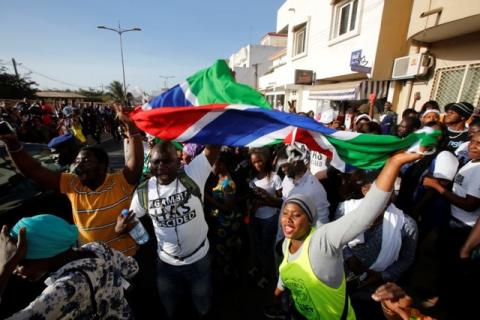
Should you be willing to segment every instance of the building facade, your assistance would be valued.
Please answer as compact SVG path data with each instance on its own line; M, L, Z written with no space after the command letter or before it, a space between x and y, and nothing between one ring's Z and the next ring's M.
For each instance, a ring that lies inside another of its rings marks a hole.
M347 107L365 103L371 94L375 94L378 101L386 99L389 89L395 90L390 80L394 58L408 54L408 45L406 41L412 4L412 0L339 0L327 1L305 0L287 0L277 11L277 33L287 34L287 47L271 57L272 67L269 73L259 79L259 88L269 99L277 109L302 111L320 113L326 109L333 108L341 112Z
M269 70L272 65L272 61L268 60L270 56L286 46L286 42L287 38L285 34L279 34L272 32L268 33L261 39L260 44L251 44L241 48L241 49L230 57L229 62L229 66L235 73L235 77L238 82L249 85L254 88L258 88L258 78L264 75Z
M419 55L428 56L431 62L427 73L423 76L403 81L398 97L398 106L402 109L413 106L418 112L425 101L436 100L442 109L449 102L468 101L478 108L480 97L480 1L474 0L414 0L407 38L410 44L410 56Z

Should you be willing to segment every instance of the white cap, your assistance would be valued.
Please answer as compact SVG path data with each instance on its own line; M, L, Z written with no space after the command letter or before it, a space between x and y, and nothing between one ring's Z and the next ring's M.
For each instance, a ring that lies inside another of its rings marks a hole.
M367 114L361 114L357 116L354 121L355 124L359 121L363 119L365 119L369 121L372 121L371 117Z
M428 109L422 114L421 118L422 118L429 113L434 113L438 115L439 117L441 113L439 113L441 112L435 109Z
M320 118L319 122L323 124L330 124L334 119L334 111L333 109L329 109L327 110L322 112Z
M458 166L459 166L459 162L456 156L450 152L446 151L441 151L437 156L435 162L435 166L433 174L435 178L445 179L451 181L453 180L457 172Z

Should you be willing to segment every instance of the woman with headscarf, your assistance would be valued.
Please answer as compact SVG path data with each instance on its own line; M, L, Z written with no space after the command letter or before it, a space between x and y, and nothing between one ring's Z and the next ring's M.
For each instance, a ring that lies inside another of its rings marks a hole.
M9 319L104 319L108 318L123 319L132 319L132 314L124 295L125 278L132 278L138 272L138 265L132 257L128 257L102 243L93 242L85 245L78 249L73 248L77 242L78 236L77 227L56 216L48 214L43 214L27 218L22 218L11 230L9 235L7 227L3 226L0 236L0 293L2 292L11 274L15 274L29 281L37 281L48 275L45 281L46 287L41 294L24 309L12 315Z
M349 302L346 292L346 284L343 263L342 248L359 234L365 231L384 209L389 200L394 182L402 165L421 158L421 153L399 153L394 155L389 159L359 207L351 214L317 228L315 227L316 215L312 199L307 196L296 194L288 197L285 202L281 213L280 222L285 238L283 245L284 258L279 268L280 278L274 295L279 298L286 289L290 291L296 311L305 319L355 319L355 314Z

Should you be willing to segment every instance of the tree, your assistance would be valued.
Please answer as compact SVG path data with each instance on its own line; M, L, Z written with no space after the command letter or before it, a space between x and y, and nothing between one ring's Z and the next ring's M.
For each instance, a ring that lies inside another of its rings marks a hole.
M118 81L115 80L110 83L111 84L107 86L107 93L113 101L120 103L122 103L125 99L125 94L123 89L123 85Z
M30 98L34 98L35 94L37 90L33 87L39 85L35 82L30 80L29 78L25 77L22 78L12 74L8 74L5 67L0 67L0 98L11 99L21 99L25 97Z
M81 89L77 91L80 94L86 97L87 101L93 101L100 102L104 100L104 96L107 94L102 90L97 90L93 88L90 88L86 89Z

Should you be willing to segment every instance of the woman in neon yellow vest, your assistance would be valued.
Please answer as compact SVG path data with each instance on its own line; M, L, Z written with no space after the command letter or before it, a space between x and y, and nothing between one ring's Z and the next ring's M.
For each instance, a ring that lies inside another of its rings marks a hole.
M279 280L274 296L279 297L287 287L290 291L297 311L304 317L308 319L343 320L355 320L355 314L347 297L343 263L342 249L344 245L366 230L375 219L382 213L389 200L392 188L401 166L407 163L422 158L421 153L399 153L394 155L389 159L375 182L355 212L318 228L314 227L316 219L316 212L313 200L304 195L297 194L291 196L284 201L280 222L285 238L283 245L284 259L279 268L280 274Z

